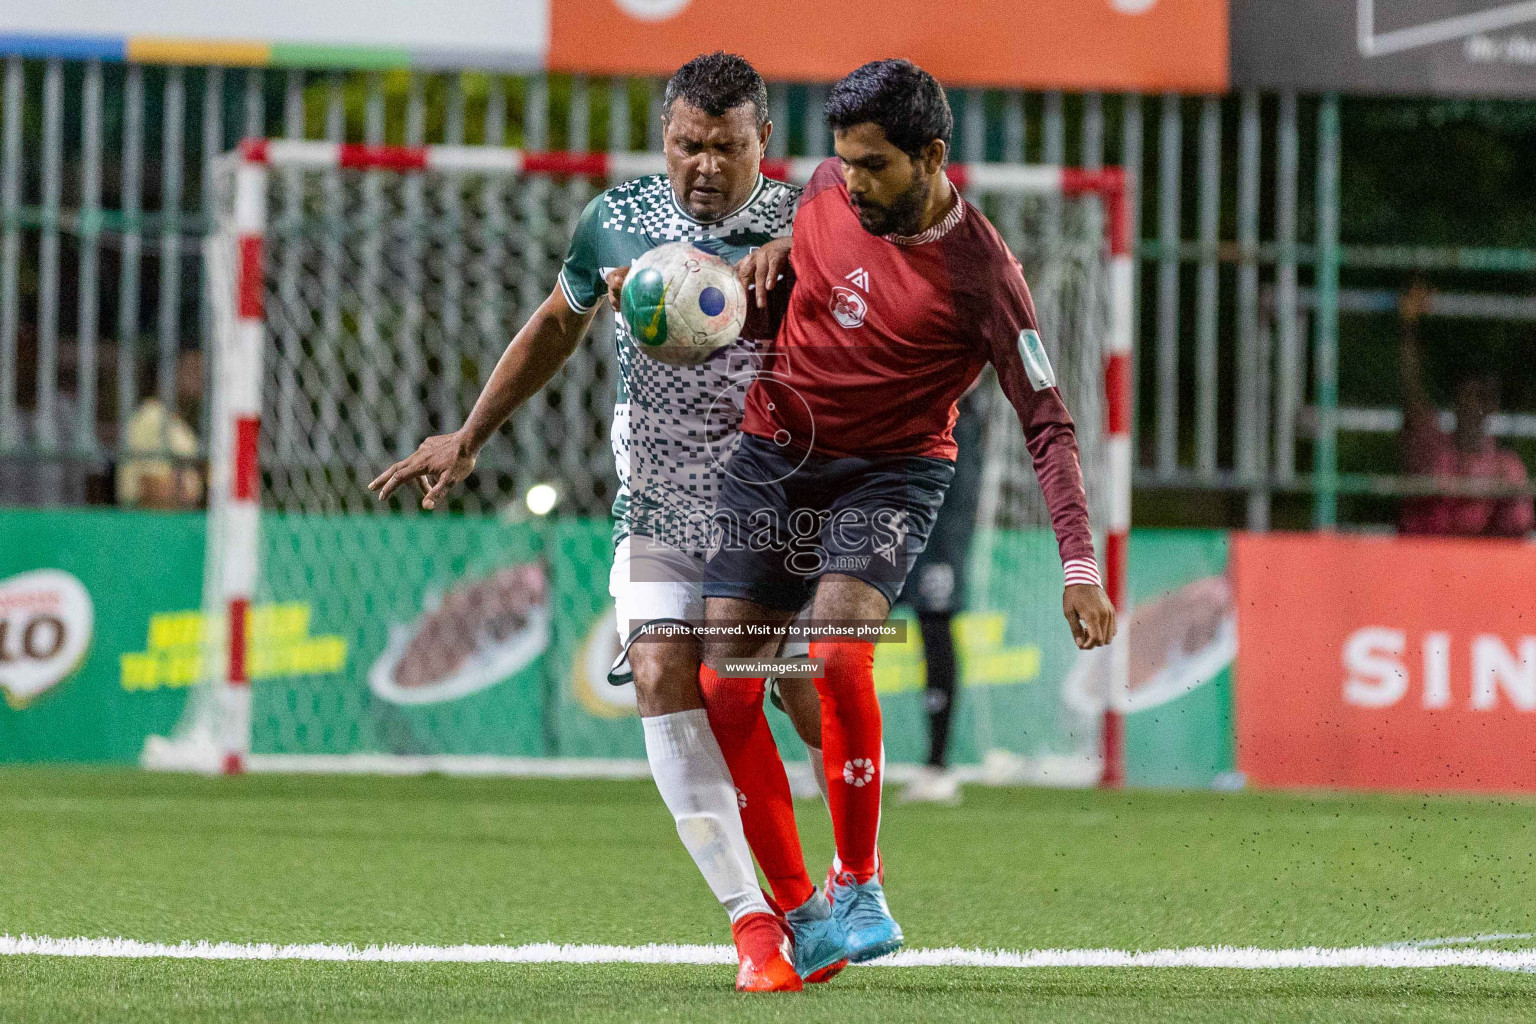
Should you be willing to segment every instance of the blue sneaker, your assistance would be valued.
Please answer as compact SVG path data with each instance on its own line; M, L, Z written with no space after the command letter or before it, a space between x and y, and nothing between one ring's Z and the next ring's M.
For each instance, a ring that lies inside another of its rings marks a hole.
M837 876L831 890L833 918L840 922L846 934L845 954L852 963L862 963L897 951L904 945L904 937L900 927L890 913L881 883L876 877L859 884L851 873L845 872Z
M805 903L784 915L793 933L795 970L804 981L815 983L827 981L847 965L846 938L843 926L835 916L826 896L817 889Z

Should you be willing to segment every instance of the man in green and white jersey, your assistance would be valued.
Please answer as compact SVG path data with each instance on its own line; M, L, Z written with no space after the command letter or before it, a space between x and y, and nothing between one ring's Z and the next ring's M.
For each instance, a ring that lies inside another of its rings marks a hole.
M620 486L615 504L615 559L610 581L623 651L610 679L634 682L652 773L685 845L730 917L742 966L738 988L781 989L792 983L794 951L759 887L737 805L739 796L709 724L697 682L700 649L697 638L685 635L633 643L648 622L703 620L702 578L716 496L737 441L746 387L758 366L758 343L747 336L696 366L670 366L639 353L621 316L614 318L621 377L611 437ZM760 164L770 131L763 80L744 58L718 52L689 61L668 81L662 115L668 172L619 184L596 197L582 213L555 288L507 347L464 425L454 433L427 438L413 455L386 470L371 485L384 498L412 481L424 489L423 507L430 509L474 468L477 453L509 415L547 383L584 338L600 300L615 299L630 262L655 246L684 239L734 264L769 240L789 235L800 189L762 176ZM821 951L805 973L823 981L840 943L821 941L813 919L800 946ZM785 703L803 736L820 737L815 697ZM826 899L817 894L814 907L789 919L819 918Z
M703 600L697 588L672 585L695 576L690 564L703 558L709 544L714 508L724 464L737 446L745 390L759 364L759 343L746 335L698 366L672 366L639 351L622 316L614 318L620 372L611 441L620 486L613 506L616 556L611 582L624 650L609 681L627 682L633 664L627 653L636 631L649 622L673 619L683 622L703 620ZM719 184L684 183L684 192L664 175L647 176L618 185L594 199L579 218L558 282L566 303L579 314L591 311L609 293L611 276L616 291L633 260L661 244L684 240L733 264L766 242L789 233L800 188L764 177L754 165L746 199L737 201ZM701 140L682 144L686 152Z

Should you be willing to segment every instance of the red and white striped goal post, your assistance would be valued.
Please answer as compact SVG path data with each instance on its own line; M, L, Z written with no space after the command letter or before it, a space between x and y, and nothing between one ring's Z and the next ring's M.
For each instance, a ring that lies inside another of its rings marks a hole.
M538 152L499 147L441 145L405 147L298 140L247 139L237 149L235 220L238 247L235 288L236 329L230 339L220 339L220 386L226 393L232 451L214 454L229 459L227 513L230 517L222 583L227 622L223 771L242 772L249 751L250 703L247 633L257 566L259 486L258 447L264 318L263 242L266 220L266 174L269 167L548 175L620 180L667 171L664 154ZM951 162L946 173L963 190L1100 197L1111 276L1111 315L1105 367L1108 501L1103 579L1120 621L1120 640L1111 646L1111 679L1102 728L1103 771L1101 785L1113 787L1124 783L1123 711L1128 693L1128 546L1131 499L1131 362L1133 327L1133 257L1130 231L1134 184L1121 168L1090 170L1057 166ZM807 181L824 158L764 159L761 171L772 179Z

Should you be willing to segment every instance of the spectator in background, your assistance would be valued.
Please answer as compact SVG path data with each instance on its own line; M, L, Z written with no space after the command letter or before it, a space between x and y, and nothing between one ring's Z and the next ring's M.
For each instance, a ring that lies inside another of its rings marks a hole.
M1415 281L1399 303L1402 326L1400 369L1404 399L1402 443L1405 472L1430 477L1445 483L1480 482L1494 487L1524 487L1528 480L1526 468L1516 453L1498 446L1488 432L1487 420L1498 408L1498 377L1473 368L1457 381L1453 395L1455 426L1449 434L1438 425L1438 412L1425 389L1418 324L1429 308L1431 293L1422 281ZM1530 494L1479 497L1444 495L1408 498L1404 503L1399 526L1403 534L1457 536L1520 537L1536 528L1536 512Z
M72 339L59 339L48 399L40 393L39 347L35 323L18 325L16 391L15 450L0 455L0 506L47 507L78 505L91 500L97 460L89 455L96 443L95 436L80 436L78 393L79 351Z
M205 386L201 353L195 350L183 350L177 360L175 378L176 409L168 409L153 393L142 401L128 422L121 443L116 479L117 502L122 506L165 510L198 508L201 503L203 491L202 471L196 462L199 450L198 435L190 424L198 420L198 409Z

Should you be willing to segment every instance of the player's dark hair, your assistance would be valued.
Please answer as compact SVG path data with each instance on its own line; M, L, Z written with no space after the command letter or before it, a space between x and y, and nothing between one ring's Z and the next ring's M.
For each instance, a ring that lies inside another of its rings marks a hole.
M844 130L866 122L877 125L893 145L915 159L933 139L943 140L948 150L953 130L953 116L944 90L932 75L906 59L888 59L867 63L851 72L833 86L825 106L827 121L833 131Z
M685 64L668 80L664 94L664 116L669 116L674 102L681 98L711 117L722 116L729 110L746 103L753 103L759 127L768 120L768 101L766 84L755 68L744 57L734 54L718 51L696 57Z

